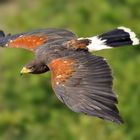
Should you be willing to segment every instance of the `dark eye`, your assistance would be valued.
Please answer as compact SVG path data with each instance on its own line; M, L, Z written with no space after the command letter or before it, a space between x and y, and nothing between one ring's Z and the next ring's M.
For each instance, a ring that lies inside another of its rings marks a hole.
M34 68L34 66L27 67L30 69L33 70Z

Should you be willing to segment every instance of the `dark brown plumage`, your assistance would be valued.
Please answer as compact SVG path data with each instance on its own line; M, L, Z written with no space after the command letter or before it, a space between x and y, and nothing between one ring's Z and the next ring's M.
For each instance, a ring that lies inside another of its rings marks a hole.
M122 119L116 106L117 102L117 98L115 94L112 90L112 86L113 80L111 70L108 65L104 58L90 54L89 51L96 50L104 49L113 47L117 47L121 45L125 45L129 44L134 45L139 44L139 41L134 34L130 29L124 27L120 27L116 29L102 35L89 38L77 38L72 32L62 29L45 29L37 30L30 32L13 35L7 35L6 37L2 30L0 33L0 44L2 47L15 48L22 48L26 49L35 53L35 59L23 67L21 73L25 73L40 74L51 70L52 78L52 86L56 94L56 96L72 110L75 112L82 113L89 115L96 116L100 118L118 123L123 123Z

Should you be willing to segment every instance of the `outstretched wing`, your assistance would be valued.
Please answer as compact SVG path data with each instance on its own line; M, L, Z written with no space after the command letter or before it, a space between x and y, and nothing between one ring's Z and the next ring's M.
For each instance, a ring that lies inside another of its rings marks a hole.
M30 32L22 33L14 35L9 35L5 36L3 32L4 31L0 31L0 46L12 48L23 48L32 51L34 51L42 45L48 42L50 43L63 38L67 41L72 40L70 39L75 39L76 37L73 33L67 30L63 29L39 29L41 30L37 30Z
M89 115L96 116L100 118L112 121L117 123L121 123L123 122L120 116L119 117L119 112L115 104L117 103L117 98L113 91L112 90L112 83L113 77L112 79L111 71L106 61L101 57L96 56L92 55L85 51L77 51L72 55L67 57L59 58L55 60L54 60L48 65L51 71L52 75L52 85L55 92L58 98L64 103L72 110L75 112L83 113Z

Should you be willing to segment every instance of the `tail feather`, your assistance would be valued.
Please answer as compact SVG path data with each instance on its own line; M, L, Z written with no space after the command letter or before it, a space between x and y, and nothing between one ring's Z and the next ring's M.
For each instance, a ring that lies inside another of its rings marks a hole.
M88 38L86 39L89 39L91 43L87 46L90 51L97 50L107 49L111 48L118 47L126 45L138 45L140 42L138 38L137 38L135 33L128 28L124 27L119 27L111 31L104 33L100 35Z

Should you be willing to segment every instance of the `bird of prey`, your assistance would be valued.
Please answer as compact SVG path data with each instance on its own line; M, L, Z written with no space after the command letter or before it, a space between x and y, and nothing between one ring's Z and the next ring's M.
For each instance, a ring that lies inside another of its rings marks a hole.
M68 106L72 111L89 115L93 116L114 122L119 124L123 122L123 121L116 106L118 102L116 94L112 90L113 79L110 67L109 66L104 58L99 56L92 55L91 52L98 50L114 48L127 45L139 45L139 40L134 32L132 32L129 28L123 27L119 27L112 30L97 36L82 38L78 38L75 34L70 31L63 29L57 29L53 28L47 29L40 29L29 32L21 33L13 35L6 35L1 29L0 34L0 46L8 48L23 48L29 50L35 54L35 59L30 62L22 68L21 73L24 74L28 73L35 74L39 74L44 73L50 71L52 76L52 86L55 93L59 100Z

